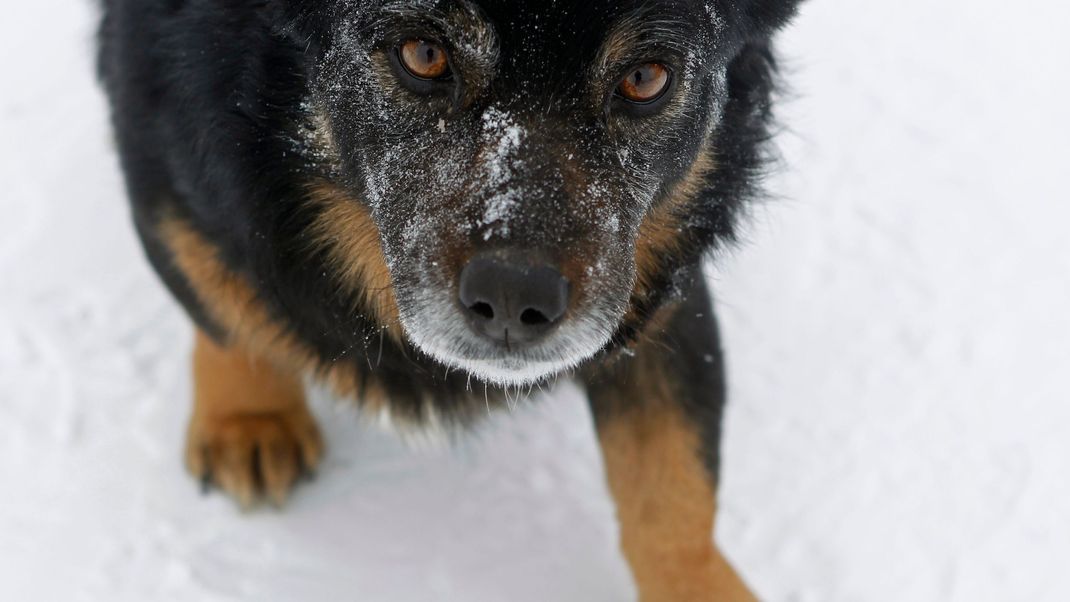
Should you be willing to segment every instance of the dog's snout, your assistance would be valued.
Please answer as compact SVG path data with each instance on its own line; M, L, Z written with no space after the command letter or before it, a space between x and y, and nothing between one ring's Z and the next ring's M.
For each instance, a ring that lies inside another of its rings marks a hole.
M534 264L498 256L477 256L462 269L459 285L459 301L473 327L479 334L506 345L533 342L545 334L564 317L568 307L570 283L556 268L546 264Z

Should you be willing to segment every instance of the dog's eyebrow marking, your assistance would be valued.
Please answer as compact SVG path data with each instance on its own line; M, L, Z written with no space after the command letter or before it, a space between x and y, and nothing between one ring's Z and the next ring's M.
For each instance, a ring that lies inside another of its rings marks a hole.
M498 39L494 28L483 16L479 8L469 0L459 0L441 8L437 2L419 2L396 0L383 3L368 28L377 32L399 33L407 28L429 28L442 34L451 45L470 63L482 69L491 69L497 62L499 51Z
M653 8L647 8L625 16L611 26L594 64L595 75L603 77L622 69L636 61L654 59L668 54L686 58L691 68L691 59L716 36L724 22L714 15L708 15L705 24L677 15L660 14Z

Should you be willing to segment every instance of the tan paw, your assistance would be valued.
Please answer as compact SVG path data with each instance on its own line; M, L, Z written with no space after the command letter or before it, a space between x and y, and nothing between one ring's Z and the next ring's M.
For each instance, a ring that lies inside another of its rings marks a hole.
M224 415L194 416L188 429L186 459L187 469L206 486L216 485L232 496L246 509L265 497L278 506L282 505L299 477L313 472L322 456L323 445L318 427L306 408L300 406L286 410Z

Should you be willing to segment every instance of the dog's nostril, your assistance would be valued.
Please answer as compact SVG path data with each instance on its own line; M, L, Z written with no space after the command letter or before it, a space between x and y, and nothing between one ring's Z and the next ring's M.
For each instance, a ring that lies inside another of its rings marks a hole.
M547 324L551 321L547 316L538 310L533 308L526 308L521 314L520 319L523 324L531 326L537 326Z
M469 307L470 310L477 315L487 319L493 319L495 315L493 307L489 304L484 302L477 302Z

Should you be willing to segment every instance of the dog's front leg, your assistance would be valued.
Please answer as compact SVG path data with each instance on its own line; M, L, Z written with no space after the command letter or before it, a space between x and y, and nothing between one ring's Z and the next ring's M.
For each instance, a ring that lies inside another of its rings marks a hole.
M717 461L723 388L715 326L703 291L698 291L697 298L677 308L669 326L638 347L634 356L621 359L613 367L588 379L588 388L604 458L609 487L616 502L622 548L635 577L642 602L739 601L755 599L713 543Z
M234 497L247 509L262 494L277 504L282 503L301 472L314 469L322 453L322 442L318 428L306 405L301 378L236 345L223 347L198 330L195 344L193 361L194 383L194 408L187 435L186 465L192 474L207 484L212 482Z

